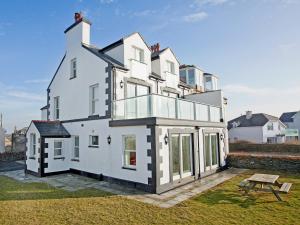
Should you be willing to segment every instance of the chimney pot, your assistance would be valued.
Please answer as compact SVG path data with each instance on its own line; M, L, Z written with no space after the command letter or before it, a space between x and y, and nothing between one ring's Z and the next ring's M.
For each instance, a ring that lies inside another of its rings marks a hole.
M76 23L77 22L78 22L82 20L82 14L80 12L76 12L74 18Z
M156 52L160 51L160 45L161 44L157 43L151 46L151 50L152 52Z

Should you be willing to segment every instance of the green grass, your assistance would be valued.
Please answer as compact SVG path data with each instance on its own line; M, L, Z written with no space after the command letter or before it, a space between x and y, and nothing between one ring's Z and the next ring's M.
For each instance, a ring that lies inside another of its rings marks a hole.
M285 201L279 203L273 194L269 193L253 193L248 196L243 196L238 190L236 185L251 174L243 174L232 179L204 193L171 208L164 209L151 205L113 195L94 189L90 189L74 192L70 192L54 188L43 183L31 183L25 184L6 177L0 176L0 224L24 224L28 225L35 224L135 224L247 224L300 224L300 175L280 174L280 181L293 183L292 189L288 195L281 195Z

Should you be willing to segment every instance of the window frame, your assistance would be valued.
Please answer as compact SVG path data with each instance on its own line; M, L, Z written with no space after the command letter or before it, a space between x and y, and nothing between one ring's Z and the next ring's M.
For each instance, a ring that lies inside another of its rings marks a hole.
M137 146L137 142L136 135L130 134L128 135L124 135L122 136L123 152L123 168L128 169L136 170L137 166L137 149L136 151ZM135 153L135 165L129 165L131 164L127 165L126 162L126 153L130 153L133 152ZM126 142L125 142L127 137L131 137L131 138L133 137L135 141L135 150L131 149L126 149Z
M56 96L55 98L54 96L54 120L59 120L60 118L60 96Z
M99 148L99 135L89 135L89 147ZM93 142L93 137L97 137L97 143L98 141L97 145L94 145Z
M76 136L74 136L73 142L74 140L73 149L73 158L75 159L79 159L80 153L80 139L78 135ZM76 138L78 138L78 147L76 144ZM76 156L76 151L78 151L78 156Z
M96 106L99 101L99 85L98 83L93 85L92 85L88 88L90 88L90 115L96 115L100 113L96 111L97 107ZM96 91L98 91L98 97L95 96L97 96Z
M30 136L30 157L35 157L36 155L36 135L35 133L31 133Z
M273 122L269 122L267 125L267 130L269 131L273 131L274 129L274 123Z
M134 46L132 46L134 51L133 58L134 60L142 63L145 63L145 54L144 49ZM138 51L138 55L137 53Z
M61 140L54 140L53 150L55 150L53 152L54 158L61 158L63 155L63 141ZM61 143L61 147L60 148L56 147L55 146L56 143ZM56 154L56 150L57 150L60 149L60 153L62 153L60 155Z
M71 63L70 67L71 67L70 79L76 78L77 76L77 60L78 59L74 58L72 60L71 58L70 65ZM75 62L75 66L74 68L74 64Z
M171 61L167 60L166 59L167 68L167 72L173 74L175 74L175 63ZM170 67L169 66L170 64ZM169 70L170 69L170 72Z

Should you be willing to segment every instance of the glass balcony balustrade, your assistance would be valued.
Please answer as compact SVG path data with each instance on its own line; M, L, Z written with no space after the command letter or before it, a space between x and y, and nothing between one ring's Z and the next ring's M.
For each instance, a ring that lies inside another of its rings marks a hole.
M112 106L113 108L113 119L116 120L133 119L153 117L187 120L193 120L209 122L221 122L222 116L222 108L214 106L191 101L185 99L175 98L154 94L151 94L147 95L140 96L119 100L114 101Z

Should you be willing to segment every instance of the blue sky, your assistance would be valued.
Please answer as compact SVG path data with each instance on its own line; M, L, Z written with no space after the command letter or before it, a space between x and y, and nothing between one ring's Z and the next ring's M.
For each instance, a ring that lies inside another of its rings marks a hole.
M47 1L29 0L25 1L17 0L1 1L0 27L0 110L4 115L4 125L10 132L15 125L20 128L29 124L30 120L40 118L39 108L46 104L46 88L64 54L65 48L64 30L73 23L73 13L80 10L92 21L91 40L93 44L102 47L126 35L136 31L141 33L149 45L158 42L164 47L170 46L182 63L195 64L206 71L217 74L220 78L221 86L229 100L228 117L232 118L239 115L249 109L255 112L264 112L278 116L284 111L300 110L300 31L299 27L300 17L300 0L142 0L57 0Z

